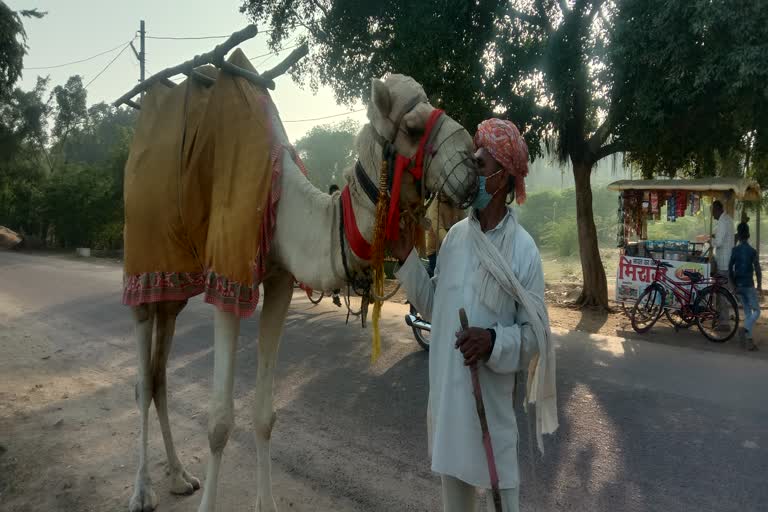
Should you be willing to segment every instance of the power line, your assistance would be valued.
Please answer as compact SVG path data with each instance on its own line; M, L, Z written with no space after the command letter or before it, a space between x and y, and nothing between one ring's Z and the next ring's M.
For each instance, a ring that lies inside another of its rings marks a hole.
M219 39L229 38L233 34L225 34L227 35L203 36L148 36L150 35L145 36L146 39L169 40L196 40ZM259 34L272 32L272 30L259 30L258 33Z
M150 36L148 35L144 37L147 39L166 40L196 40L219 39L223 39L229 37L230 35L211 36L189 37L182 37L160 36Z
M264 66L278 55L279 55L280 51L276 53L272 53L263 55L264 59L258 62L253 65L257 68ZM293 46L283 49L285 50L294 48L298 46L299 44L296 39L289 42L293 44ZM252 61L261 57L257 56L250 59L248 59Z
M25 67L24 70L38 70L59 68L80 63L88 61L100 56L110 53L126 45L135 40L135 36L134 39L127 42L124 42L117 46L113 48L96 54L87 58L66 63L51 66L33 67Z
M296 48L300 46L300 44L295 44L295 45L283 48L282 49L275 52L270 52L260 55L259 55L249 58L250 61L260 58L269 56L276 55L285 51Z
M130 46L130 44L128 44L100 71L100 72L83 87L86 89L108 69Z
M306 119L290 120L285 120L281 122L285 123L291 123L306 122L322 120L331 118L344 116L364 111L367 108L362 108L360 109L354 110L343 113L326 116L315 118Z

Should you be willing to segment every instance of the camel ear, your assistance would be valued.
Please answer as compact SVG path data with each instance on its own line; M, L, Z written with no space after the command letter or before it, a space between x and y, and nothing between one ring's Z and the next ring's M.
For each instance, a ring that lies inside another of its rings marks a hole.
M384 82L378 79L372 79L372 92L371 96L373 101L380 113L384 117L388 117L391 111L391 98L388 90Z

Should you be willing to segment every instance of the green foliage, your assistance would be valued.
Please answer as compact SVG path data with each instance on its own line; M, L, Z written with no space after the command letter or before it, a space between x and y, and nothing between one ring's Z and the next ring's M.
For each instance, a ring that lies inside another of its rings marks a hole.
M44 190L45 203L44 213L49 222L54 226L58 244L62 247L93 247L98 235L104 230L105 226L114 222L115 213L119 210L112 200L112 190L114 186L111 176L101 168L71 164L66 164L47 180Z
M542 239L543 246L554 249L557 255L563 257L571 256L578 253L578 236L577 232L570 223L563 222L559 223L548 223L547 230Z
M116 150L126 149L130 139L136 119L136 111L129 109L119 109L105 103L92 105L83 116L82 127L70 134L63 143L61 149L64 154L64 160L93 164L109 161Z
M678 218L675 222L669 222L663 219L657 222L648 222L648 238L652 240L694 240L696 236L709 233L708 217L701 213L695 216L687 216L682 218Z
M52 132L55 137L65 139L70 132L79 128L85 123L88 115L86 103L87 93L83 86L82 79L79 75L74 75L68 79L65 85L56 86L53 90L52 95L55 100L56 105L55 114L55 121Z
M433 102L471 130L481 119L494 115L512 119L524 133L532 159L541 155L541 143L563 163L569 161L582 193L588 192L591 168L604 157L626 150L647 176L681 170L697 174L716 172L715 155L719 155L724 170L741 167L728 164L757 156L768 144L768 92L768 11L764 1L624 0L524 0L469 2L454 0L383 0L375 2L352 0L244 0L241 10L257 23L270 25L272 47L278 47L303 26L312 40L313 55L299 66L294 75L316 86L318 82L333 87L339 100L368 99L371 78L390 72L407 73L423 84ZM585 283L593 284L604 278L592 228L599 230L586 210L579 215ZM604 305L608 298L593 296L585 289L586 302Z
M0 98L6 96L20 76L23 63L23 58L26 53L26 35L23 25L19 16L7 6L4 2L0 1Z
M343 181L342 172L355 162L355 139L360 127L356 121L348 120L337 123L315 126L303 137L296 142L295 147L308 170L308 176L311 182L321 190L328 191L331 184L342 185Z
M744 0L708 2L681 0L623 0L617 3L618 7L610 59L622 72L622 94L634 100L623 105L625 121L619 129L620 137L630 142L630 159L640 167L646 175L659 174L672 175L681 170L689 175L741 175L749 153L768 154L768 10L764 1Z
M42 18L46 13L34 9L30 10L14 11L9 8L6 3L0 0L0 100L5 100L12 91L15 83L21 75L23 66L23 59L27 52L26 33L21 18Z
M71 77L64 86L55 87L52 97L56 102L55 123L50 142L47 135L47 118L52 112L45 99L47 80L39 80L35 89L28 92L17 89L12 92L9 102L0 105L0 150L6 158L0 159L0 224L22 233L36 237L58 247L85 246L108 249L118 248L122 242L123 204L123 170L127 157L135 114L128 110L117 109L102 103L85 110L86 94L79 77Z
M410 75L420 82L431 96L432 103L446 109L454 119L466 126L475 126L492 112L492 100L484 95L485 64L479 58L492 40L492 28L505 1L495 0L476 2L433 0L385 0L374 2L351 0L320 2L312 0L285 0L278 2L266 0L244 1L241 10L261 25L268 20L271 27L271 47L278 48L300 24L309 27L313 42L311 55L299 63L292 75L315 88L320 83L332 86L340 102L351 103L359 98L368 100L370 94L371 78L394 72Z
M0 178L10 171L11 164L19 157L31 157L31 153L40 149L47 139L46 132L47 123L46 118L49 112L49 108L43 98L48 80L38 79L35 89L26 92L16 88L8 97L8 101L0 102L0 154L4 155L0 163Z
M570 256L578 254L578 232L575 228L576 223L575 188L571 188L560 191L551 190L529 194L525 203L517 208L519 221L531 235L539 246L554 251L560 256ZM593 207L599 243L604 246L615 246L617 199L617 193L601 188L593 188Z

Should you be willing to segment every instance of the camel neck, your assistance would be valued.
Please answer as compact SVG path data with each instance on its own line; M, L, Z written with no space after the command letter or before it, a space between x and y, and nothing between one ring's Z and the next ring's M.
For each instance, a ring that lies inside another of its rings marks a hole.
M341 252L340 193L328 194L314 187L289 157L288 152L284 150L281 180L281 196L278 205L277 226L271 258L293 274L297 280L319 290L331 290L341 288L346 285L346 275ZM375 209L353 178L347 173L355 220L360 233L370 243L372 239ZM361 271L368 263L354 255L347 240L343 240L348 267L352 273Z

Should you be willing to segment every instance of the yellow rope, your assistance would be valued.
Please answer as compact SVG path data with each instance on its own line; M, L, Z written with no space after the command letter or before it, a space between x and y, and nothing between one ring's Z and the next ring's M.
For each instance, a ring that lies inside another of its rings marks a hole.
M388 207L387 180L387 161L383 160L381 166L379 177L379 196L376 211L371 257L371 264L373 279L373 285L374 296L384 297L384 256ZM381 340L379 323L383 302L375 299L372 318L373 330L371 361L375 363L381 352Z

